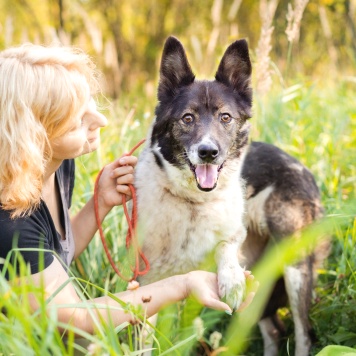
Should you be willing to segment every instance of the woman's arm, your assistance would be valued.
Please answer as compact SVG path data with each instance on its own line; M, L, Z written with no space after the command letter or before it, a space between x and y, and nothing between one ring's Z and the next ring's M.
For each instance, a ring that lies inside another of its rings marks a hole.
M44 289L46 294L45 298L53 297L48 306L48 310L54 305L58 314L58 320L66 324L70 324L89 333L93 333L95 328L95 323L101 320L111 321L115 327L126 321L133 322L135 317L121 309L119 303L107 296L85 301L79 297L67 274L60 263L55 257L53 263L42 272L35 274L30 277L36 285ZM170 277L154 283L131 290L116 294L116 297L125 302L137 307L142 306L142 316L148 317L154 315L161 309L167 305L177 302L184 299L190 295L194 295L200 303L208 307L220 310L225 310L231 312L230 307L219 299L216 274L202 271L195 271L187 274ZM38 309L39 305L34 295L30 295L30 303L31 307L34 311ZM95 304L97 307L91 310L87 304ZM73 303L73 307L67 306Z
M102 222L105 217L113 207L122 204L122 194L126 195L128 201L131 197L131 192L128 184L132 184L134 179L133 174L135 166L137 162L137 158L133 156L125 156L105 166L100 178L99 185L98 206L99 204L99 215ZM74 240L75 240L75 253L74 258L77 258L89 244L98 228L96 221L94 207L94 198L92 197L86 204L71 220Z

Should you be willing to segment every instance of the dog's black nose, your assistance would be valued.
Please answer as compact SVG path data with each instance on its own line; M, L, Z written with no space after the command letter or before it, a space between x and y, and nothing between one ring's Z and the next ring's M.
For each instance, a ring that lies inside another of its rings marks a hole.
M218 156L219 152L218 147L212 144L201 144L198 148L198 154L200 158L206 162L210 162L212 161Z

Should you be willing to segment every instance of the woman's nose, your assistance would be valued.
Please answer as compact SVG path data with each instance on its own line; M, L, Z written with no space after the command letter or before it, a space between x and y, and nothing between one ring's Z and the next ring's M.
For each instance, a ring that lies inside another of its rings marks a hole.
M99 112L97 112L98 118L97 117L98 125L98 126L103 127L107 126L108 122L108 121L105 115L104 115Z
M106 126L108 123L106 116L97 111L96 111L92 113L91 118L90 129L94 129L93 130L97 128Z
M91 98L88 104L87 112L88 120L90 120L89 125L89 129L95 130L94 129L106 126L108 122L107 118L101 113L97 110L96 102L95 102L93 98Z

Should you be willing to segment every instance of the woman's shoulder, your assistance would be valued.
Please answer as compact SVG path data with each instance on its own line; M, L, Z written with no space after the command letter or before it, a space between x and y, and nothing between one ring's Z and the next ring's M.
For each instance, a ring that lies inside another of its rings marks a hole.
M15 218L15 219L10 216L11 212L0 207L0 223L1 227L0 232L0 240L3 242L6 237L12 238L14 234L22 235L32 233L38 234L39 233L43 234L51 230L48 210L45 207L44 203L41 201L40 205L32 212L28 215Z
M24 261L30 265L32 273L37 273L39 269L39 248L48 251L53 249L55 238L55 230L48 217L48 212L43 202L37 209L29 215L24 217L19 217L15 219L11 218L10 212L0 208L0 258L6 259L11 251L15 248L19 248ZM43 252L43 258L44 268L50 265L53 259L52 253L48 252ZM11 263L17 265L16 254L11 253ZM0 272L4 267L0 265Z

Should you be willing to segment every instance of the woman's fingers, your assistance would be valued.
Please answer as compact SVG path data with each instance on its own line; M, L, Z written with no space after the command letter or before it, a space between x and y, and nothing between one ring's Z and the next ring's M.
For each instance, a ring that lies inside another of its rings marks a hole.
M124 156L120 158L119 157L118 163L122 166L129 165L133 167L135 167L137 163L137 157L133 156Z

